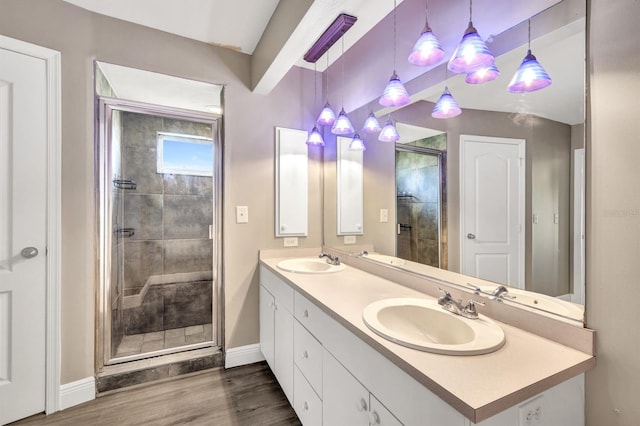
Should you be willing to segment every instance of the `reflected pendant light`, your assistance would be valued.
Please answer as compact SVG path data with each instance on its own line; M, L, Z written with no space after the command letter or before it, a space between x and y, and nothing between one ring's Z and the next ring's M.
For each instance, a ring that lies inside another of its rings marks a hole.
M425 26L419 38L416 42L407 60L412 64L418 66L429 66L439 63L445 55L443 48L434 34L428 23L428 1L426 7L426 13Z
M465 82L469 84L480 84L492 81L498 78L500 74L499 70L494 63L488 67L483 68L476 71L472 73L466 75Z
M324 146L324 142L323 138L318 129L316 125L314 125L312 130L313 131L309 132L306 144L310 146ZM314 62L314 106L317 100L316 98L317 90L317 72L316 65Z
M508 91L514 93L522 93L531 92L542 89L550 85L552 81L550 77L546 71L531 52L530 20L529 19L528 51L520 66L513 77L508 87Z
M375 133L380 132L381 128L379 122L373 113L372 111L368 116L364 123L361 131L364 133Z
M353 138L349 144L348 149L352 151L365 151L366 149L364 142L364 140L360 137L358 133L356 133Z
M333 125L336 119L336 115L330 104L328 100L327 100L317 120L317 125L329 126ZM327 66L325 70L327 74L326 87L327 95L329 91L329 78L328 74L329 62L329 54L327 51Z
M459 106L449 91L447 86L444 91L435 105L431 115L435 118L445 119L454 117L461 114L461 110Z
M482 39L473 25L472 20L472 0L470 0L470 19L468 27L448 64L448 69L455 73L463 73L468 74L478 70L489 66L494 63L495 59L493 55L488 48L486 44Z
M378 140L385 142L397 142L400 138L400 136L395 125L389 116L385 125L382 129L378 138Z
M345 111L344 108L342 108L331 130L332 133L336 135L344 135L354 133L354 129L352 124Z
M391 107L398 107L406 105L410 103L410 98L407 91L397 75L395 68L396 62L396 0L394 0L393 19L393 56L394 70L387 85L384 90L383 94L379 100L379 102L382 106Z
M337 117L331 129L331 132L336 135L344 135L354 133L355 130L343 107ZM342 55L341 59L342 98L342 105L344 105L344 35L342 41Z

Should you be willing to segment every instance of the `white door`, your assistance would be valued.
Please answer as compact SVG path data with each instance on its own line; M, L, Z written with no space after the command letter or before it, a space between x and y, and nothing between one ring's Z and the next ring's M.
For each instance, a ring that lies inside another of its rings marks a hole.
M43 411L45 407L45 333L47 198L47 76L46 60L0 48L0 425Z
M524 241L525 177L524 171L525 141L521 139L514 139L461 135L461 273L524 289Z

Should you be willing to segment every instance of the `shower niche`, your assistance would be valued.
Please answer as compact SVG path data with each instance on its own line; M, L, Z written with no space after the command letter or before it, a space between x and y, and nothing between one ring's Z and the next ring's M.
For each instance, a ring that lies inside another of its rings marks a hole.
M183 100L170 98L171 92L188 96L189 91L164 84L165 96L155 91L156 99L139 99L122 80L117 66L100 63L96 67L97 138L96 165L98 186L100 299L98 351L99 370L107 366L205 348L219 349L221 345L220 291L217 279L220 268L220 215L221 165L218 123L221 115L191 107ZM208 85L216 98L208 99L206 105L220 103L220 86ZM137 85L135 73L147 71L133 70L126 80ZM146 77L144 85L152 83L154 79ZM176 77L153 75L159 79Z

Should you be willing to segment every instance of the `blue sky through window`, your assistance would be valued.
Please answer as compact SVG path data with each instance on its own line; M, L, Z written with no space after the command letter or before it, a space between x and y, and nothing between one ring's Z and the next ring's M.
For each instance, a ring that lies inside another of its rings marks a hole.
M162 163L160 172L169 173L207 175L212 175L213 167L213 144L209 141L201 140L188 141L172 139L169 135L162 138Z

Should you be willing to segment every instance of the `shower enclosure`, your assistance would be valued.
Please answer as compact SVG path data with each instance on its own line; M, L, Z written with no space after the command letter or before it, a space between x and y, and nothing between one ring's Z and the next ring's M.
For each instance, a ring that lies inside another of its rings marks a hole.
M447 265L446 189L446 133L409 143L396 143L397 236L396 241L396 255L404 259L446 269Z
M217 117L211 114L177 109L106 97L98 97L98 139L97 154L100 251L99 271L100 275L98 353L99 367L195 349L221 346L220 304L218 274L220 267L220 216L221 160Z

